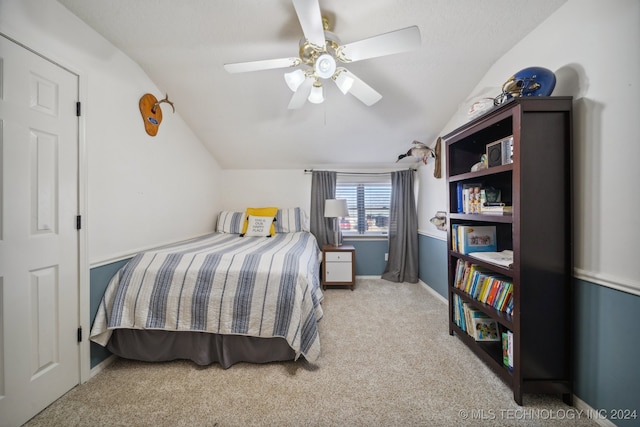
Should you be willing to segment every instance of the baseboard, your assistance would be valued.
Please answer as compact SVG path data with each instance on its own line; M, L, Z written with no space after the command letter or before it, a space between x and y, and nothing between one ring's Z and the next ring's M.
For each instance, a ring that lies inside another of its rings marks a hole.
M612 421L607 418L608 411L604 410L598 410L591 407L585 402L580 399L574 395L573 398L574 407L578 410L581 417L586 417L596 422L599 426L606 427L617 427Z
M430 286L420 279L419 278L419 283L430 293L440 301L445 304L448 304L448 300L441 295L433 289Z
M117 359L117 356L112 354L90 370L90 376L91 378L98 374L99 373L107 367Z

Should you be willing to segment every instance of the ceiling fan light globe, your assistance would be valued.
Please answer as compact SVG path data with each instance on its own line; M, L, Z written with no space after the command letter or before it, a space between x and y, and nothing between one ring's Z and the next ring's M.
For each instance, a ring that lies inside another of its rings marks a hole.
M284 74L284 78L287 85L294 93L298 89L305 79L305 73L299 69L292 72L286 73Z
M321 78L326 79L330 78L336 70L336 63L334 58L330 55L325 53L319 56L316 61L314 65L314 70L316 75Z
M319 104L323 102L324 101L323 90L322 86L320 85L314 84L308 97L308 101L315 104Z

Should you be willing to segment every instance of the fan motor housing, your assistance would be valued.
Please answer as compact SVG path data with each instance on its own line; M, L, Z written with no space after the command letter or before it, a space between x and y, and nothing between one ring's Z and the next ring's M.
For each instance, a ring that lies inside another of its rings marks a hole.
M340 45L340 41L336 35L329 31L325 31L325 44L324 49L315 46L305 39L301 39L299 45L299 56L302 62L305 64L313 67L317 58L324 53L329 53L337 60L341 59L336 55L336 51Z

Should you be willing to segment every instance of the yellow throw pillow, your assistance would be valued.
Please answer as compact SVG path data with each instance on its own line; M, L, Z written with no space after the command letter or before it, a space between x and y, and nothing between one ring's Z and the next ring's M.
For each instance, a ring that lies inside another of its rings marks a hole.
M277 207L266 207L262 208L247 208L245 215L245 219L242 231L242 236L246 233L248 226L248 218L250 215L257 216L267 216L275 218L277 213L278 209ZM275 222L272 222L270 229L270 235L273 236L276 234L275 229Z

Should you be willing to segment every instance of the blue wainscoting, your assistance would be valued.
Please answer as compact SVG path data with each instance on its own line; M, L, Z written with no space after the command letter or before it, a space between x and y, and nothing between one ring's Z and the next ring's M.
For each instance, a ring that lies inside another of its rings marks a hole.
M98 308L109 282L119 269L127 263L128 259L90 269L90 304L91 324L93 325ZM91 368L96 366L110 356L111 354L107 349L91 341L90 346L90 358Z
M447 244L446 240L436 238L420 234L419 237L419 279L426 284L444 298L448 300L447 271Z
M359 240L350 240L345 237L343 243L355 246L356 260L356 276L379 276L383 273L386 266L385 255L388 251L388 240L367 240L363 239Z
M640 369L637 364L640 359L640 325L638 320L640 313L640 296L630 294L581 280L576 279L574 283L575 353L574 361L575 377L574 394L593 409L601 410L608 420L619 426L640 426ZM612 419L614 415L625 415L624 410L632 411L626 419ZM630 416L635 412L635 420Z

